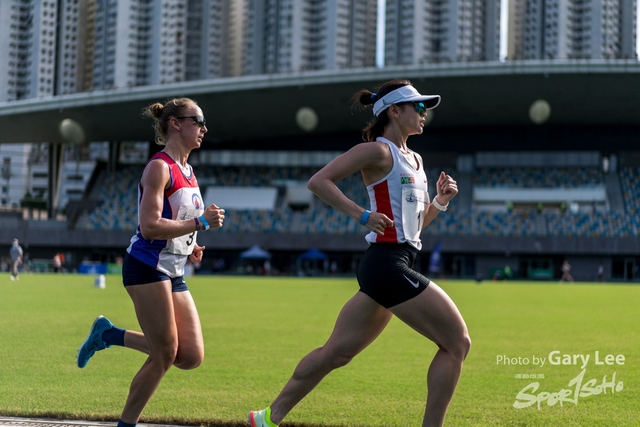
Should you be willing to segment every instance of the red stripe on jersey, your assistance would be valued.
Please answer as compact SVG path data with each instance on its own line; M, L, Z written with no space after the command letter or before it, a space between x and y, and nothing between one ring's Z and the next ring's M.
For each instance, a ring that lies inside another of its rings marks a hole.
M376 204L377 208L376 212L385 214L390 219L394 222L394 218L391 205L387 179L373 187ZM376 242L384 242L397 243L398 241L397 233L395 227L386 228L383 236L377 235L376 238Z
M192 170L191 177L186 177L182 171L181 167L167 154L164 152L160 151L153 156L150 160L161 159L165 161L169 167L171 179L170 187L165 191L165 195L168 197L181 188L188 187L193 188L199 186Z

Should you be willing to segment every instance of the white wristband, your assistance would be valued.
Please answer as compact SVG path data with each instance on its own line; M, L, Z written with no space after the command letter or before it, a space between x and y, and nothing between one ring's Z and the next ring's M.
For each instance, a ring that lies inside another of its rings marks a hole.
M448 206L448 202L446 206L445 204L444 206L437 202L437 198L436 200L435 196L432 202L432 203L438 210L443 211L443 212L447 210Z

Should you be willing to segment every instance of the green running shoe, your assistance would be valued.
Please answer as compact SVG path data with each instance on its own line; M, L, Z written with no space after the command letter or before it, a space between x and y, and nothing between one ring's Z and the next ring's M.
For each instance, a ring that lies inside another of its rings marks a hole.
M270 407L266 407L268 408L258 411L251 411L248 416L249 422L251 427L279 427L274 423L270 420L271 411Z
M94 320L88 337L83 344L79 347L76 358L77 358L77 366L80 368L84 368L87 364L90 358L94 355L96 351L99 351L109 347L102 339L103 332L110 329L114 326L106 317L100 315Z

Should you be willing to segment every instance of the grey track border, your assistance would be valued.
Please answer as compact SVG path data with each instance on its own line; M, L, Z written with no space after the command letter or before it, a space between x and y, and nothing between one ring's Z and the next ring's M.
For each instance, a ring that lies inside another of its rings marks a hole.
M34 418L5 417L0 417L0 426L3 427L101 427L114 426L117 422L88 421L76 420L40 419ZM169 427L178 427L174 426L161 424L146 424L142 423L138 426Z

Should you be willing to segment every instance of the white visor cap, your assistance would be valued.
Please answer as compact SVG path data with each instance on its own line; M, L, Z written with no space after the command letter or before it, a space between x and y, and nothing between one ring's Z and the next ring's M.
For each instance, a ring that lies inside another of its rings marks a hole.
M439 105L441 97L438 95L421 95L412 85L405 85L388 93L374 103L373 110L374 115L377 116L391 105L405 102L424 101L427 109L433 109Z

